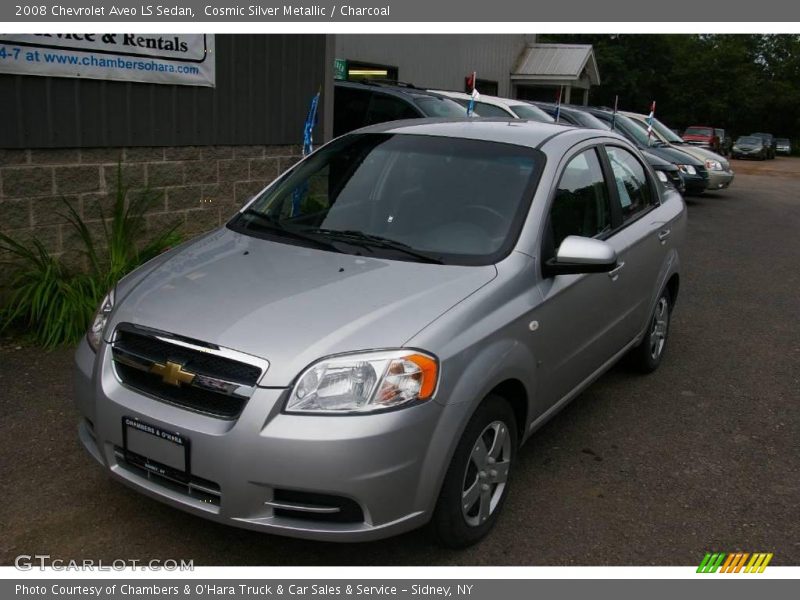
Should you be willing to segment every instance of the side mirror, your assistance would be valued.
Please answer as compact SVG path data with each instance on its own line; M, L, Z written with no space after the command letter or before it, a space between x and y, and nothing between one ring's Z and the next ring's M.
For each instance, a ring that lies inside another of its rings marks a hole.
M554 258L547 261L543 266L545 276L549 277L562 274L575 274L609 272L617 266L617 258L616 251L606 242L590 238L572 235L565 238L559 247Z

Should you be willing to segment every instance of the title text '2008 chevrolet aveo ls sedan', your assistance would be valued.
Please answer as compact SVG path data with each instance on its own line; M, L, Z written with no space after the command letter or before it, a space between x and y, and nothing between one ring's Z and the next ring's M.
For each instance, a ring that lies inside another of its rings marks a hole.
M491 529L507 495L519 446L544 422L626 353L644 371L653 371L662 359L678 287L679 254L686 222L684 201L675 190L661 185L633 146L613 133L518 121L490 120L416 121L381 124L336 139L300 162L253 199L227 225L163 254L124 278L104 300L76 357L80 440L114 478L154 498L208 519L271 533L325 540L369 540L399 533L429 522L443 544L460 547L477 541Z

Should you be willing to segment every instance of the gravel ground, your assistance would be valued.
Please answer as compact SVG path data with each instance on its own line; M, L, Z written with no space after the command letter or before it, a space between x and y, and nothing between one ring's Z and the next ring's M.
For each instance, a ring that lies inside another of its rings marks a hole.
M193 559L196 565L697 565L706 550L775 552L774 565L800 565L800 319L800 267L800 159L781 158L761 163L733 162L738 175L731 189L688 200L690 217L682 284L665 362L657 373L643 378L617 366L544 427L520 452L515 479L503 514L491 536L476 547L456 552L432 546L425 530L378 542L346 545L292 540L225 527L179 512L110 481L79 445L76 434L77 415L71 400L72 352L65 350L44 353L9 340L0 341L0 476L5 497L0 505L0 564L11 564L18 554L45 554L64 559Z

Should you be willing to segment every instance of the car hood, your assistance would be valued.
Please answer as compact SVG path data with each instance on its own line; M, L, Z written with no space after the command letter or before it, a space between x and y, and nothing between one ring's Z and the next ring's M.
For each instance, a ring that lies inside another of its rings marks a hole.
M651 146L645 149L646 151L657 156L658 157L674 164L680 164L696 166L704 166L705 163L695 158L686 152L670 146L665 145L663 146Z
M648 151L641 150L641 152L646 161L654 168L662 170L677 170L677 168L674 164L659 157Z
M266 359L271 364L260 385L285 387L311 362L331 354L369 349L400 347L423 328L466 297L496 277L495 266L458 266L427 264L337 253L248 237L224 228L188 245L151 270L118 300L107 331L112 332L117 323L129 322L230 348Z
M729 170L730 166L729 161L723 156L708 149L690 145L688 143L684 145L674 145L673 147L705 163L706 160L714 160L720 162L725 170Z

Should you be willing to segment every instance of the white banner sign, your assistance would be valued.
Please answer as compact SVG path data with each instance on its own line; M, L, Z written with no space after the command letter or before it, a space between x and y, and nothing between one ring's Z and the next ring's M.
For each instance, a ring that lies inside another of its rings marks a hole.
M215 80L214 35L200 34L64 34L0 35L0 73L115 80L214 87Z

